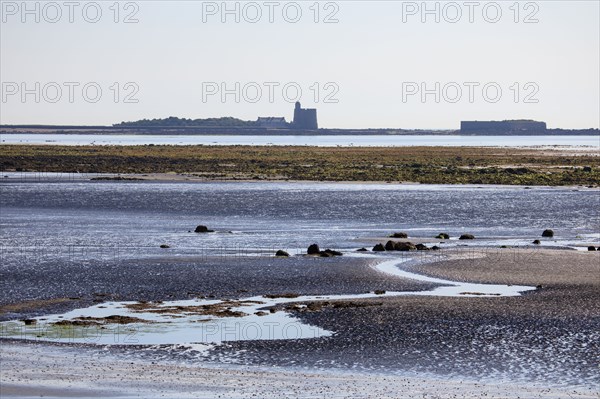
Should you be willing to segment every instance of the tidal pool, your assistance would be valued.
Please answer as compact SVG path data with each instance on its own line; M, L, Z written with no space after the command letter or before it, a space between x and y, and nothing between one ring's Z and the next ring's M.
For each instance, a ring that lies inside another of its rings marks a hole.
M523 292L536 289L530 286L466 283L430 277L402 270L399 266L412 259L383 256L377 256L383 260L374 266L376 270L402 278L437 284L440 286L429 290L421 291L385 292L342 295L323 295L274 297L257 296L233 300L212 300L202 299L156 302L108 302L60 314L39 317L25 321L11 321L0 323L1 336L44 341L94 344L101 345L158 345L165 344L182 345L215 344L232 341L298 339L320 338L333 335L335 332L305 323L283 308L291 303L297 309L306 308L305 302L351 300L408 295L455 297L495 297L518 296ZM355 257L366 257L374 255L351 254Z

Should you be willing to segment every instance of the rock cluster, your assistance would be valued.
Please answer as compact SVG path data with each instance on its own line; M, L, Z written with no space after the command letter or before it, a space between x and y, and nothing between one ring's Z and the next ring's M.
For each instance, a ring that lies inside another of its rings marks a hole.
M414 244L410 242L391 241L390 239L385 245L381 243L377 244L373 247L372 251L376 252L387 251L404 251L425 250L430 250L435 248L430 248L423 244ZM440 248L436 246L435 249L438 249Z
M308 247L307 252L308 255L317 255L321 257L327 257L340 256L344 255L341 252L329 249L322 251L317 244L313 244Z

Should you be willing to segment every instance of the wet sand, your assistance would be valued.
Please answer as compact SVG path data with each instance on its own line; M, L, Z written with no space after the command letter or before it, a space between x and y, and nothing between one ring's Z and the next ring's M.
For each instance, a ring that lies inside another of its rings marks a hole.
M1 340L3 395L33 396L32 380L43 389L49 387L46 395L69 396L74 390L85 396L129 395L179 397L351 397L356 398L449 397L597 397L600 391L598 361L600 348L600 253L545 249L534 250L490 249L459 260L442 259L409 267L427 274L456 280L543 286L537 290L519 297L499 298L450 298L411 296L352 301L346 306L327 306L292 311L304 322L336 332L334 336L315 339L230 342L201 352L167 345L149 348L115 346L102 348ZM425 288L420 284L376 272L368 263L348 258L308 259L300 257L281 269L269 264L271 275L267 278L258 261L255 268L244 268L252 272L253 290L310 293L329 288L340 293L379 289L387 284L396 289ZM185 280L206 281L201 275L189 276L190 269L179 264L168 271L186 277L162 288L164 280L143 279L145 290L127 288L125 271L123 281L112 286L119 296L137 297L142 292L148 296L189 295L180 285ZM220 263L214 281L221 281L217 296L248 296L239 292L242 282L247 286L248 276ZM103 276L92 274L89 282L78 287L92 291ZM51 294L57 297L67 296L63 285L55 284ZM154 262L151 267L167 267L168 261ZM224 284L226 275L231 277L231 284ZM55 306L75 306L61 302Z
M596 397L593 391L586 389L546 387L542 384L485 383L460 379L443 379L426 376L412 377L387 376L378 374L298 371L275 369L268 371L250 367L197 365L176 364L168 361L149 362L132 359L117 358L113 355L81 348L60 348L38 344L5 343L0 354L2 362L0 396L5 397L117 397L233 398L323 398L479 398L483 397L500 398L591 398Z

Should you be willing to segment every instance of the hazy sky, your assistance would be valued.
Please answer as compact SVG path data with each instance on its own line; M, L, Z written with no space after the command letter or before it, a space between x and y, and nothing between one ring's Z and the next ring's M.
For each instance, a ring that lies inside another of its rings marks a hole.
M300 89L303 107L317 107L320 127L363 128L397 127L410 128L458 128L460 120L536 119L546 121L549 127L576 128L600 127L600 14L599 1L408 2L394 1L272 1L242 2L160 1L36 2L2 1L0 78L2 83L1 124L111 124L126 120L174 116L194 118L229 116L252 120L259 116L285 116L289 121Z

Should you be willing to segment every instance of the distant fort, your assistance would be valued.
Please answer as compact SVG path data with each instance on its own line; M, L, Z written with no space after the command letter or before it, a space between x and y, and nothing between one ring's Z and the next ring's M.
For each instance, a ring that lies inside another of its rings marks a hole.
M547 128L545 122L541 122L530 120L506 120L502 121L461 121L460 133L469 134L482 134L489 135L497 134L501 135L508 134L546 134Z
M307 109L301 108L301 102L296 102L295 104L293 120L291 123L286 122L285 117L259 117L256 124L260 127L270 129L284 129L307 130L318 130L317 113L317 109Z
M0 134L36 134L40 133L53 134L99 134L204 135L366 135L496 135L502 136L521 135L600 135L599 129L548 129L545 122L529 120L479 121L461 121L460 130L452 129L438 129L364 128L318 128L317 110L302 108L300 102L295 102L293 121L288 123L284 117L261 117L252 121L228 117L193 119L170 117L159 119L145 119L115 124L111 126L67 125L0 125Z

